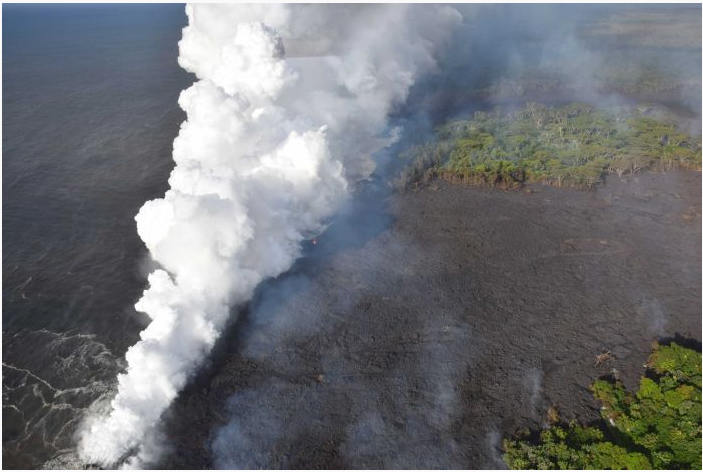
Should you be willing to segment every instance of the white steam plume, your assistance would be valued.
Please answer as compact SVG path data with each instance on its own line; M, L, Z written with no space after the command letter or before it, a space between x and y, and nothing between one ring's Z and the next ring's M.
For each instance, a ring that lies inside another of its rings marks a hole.
M80 432L78 450L83 461L111 467L124 461L130 466L151 459L149 446L160 417L213 346L228 317L231 306L248 301L261 280L284 273L301 253L301 242L325 229L325 221L334 214L348 194L348 181L366 178L373 169L372 154L392 141L393 133L388 134L386 119L391 108L404 100L417 75L434 68L433 52L462 18L453 8L437 6L189 5L186 9L189 21L180 46L179 64L199 79L180 95L179 103L188 115L174 143L173 157L176 165L169 179L170 188L163 198L146 202L136 217L138 233L161 268L149 275L149 286L135 307L153 320L126 354L127 372L118 376L118 390L108 414L88 417Z

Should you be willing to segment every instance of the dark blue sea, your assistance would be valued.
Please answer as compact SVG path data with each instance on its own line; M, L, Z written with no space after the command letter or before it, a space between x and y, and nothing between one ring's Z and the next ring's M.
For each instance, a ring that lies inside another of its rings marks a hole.
M152 267L146 249L137 234L134 218L144 201L164 195L172 166L172 143L185 116L177 104L179 93L196 79L177 66L178 42L187 20L183 5L2 5L2 35L2 304L3 468L82 468L75 454L75 434L81 418L96 399L112 394L128 347L136 342L147 321L134 310ZM277 335L287 343L274 360L250 362L235 350L221 349L214 364L223 370L223 389L201 390L197 378L181 404L175 406L173 440L181 449L168 464L198 468L216 464L202 446L211 437L210 418L234 417L244 400L253 403L242 424L260 438L261 418L273 418L288 405L277 401L309 383L322 386L309 403L296 400L294 411L284 411L294 425L275 426L283 439L273 452L271 439L235 442L228 454L251 451L254 466L289 464L314 468L339 467L340 452L323 450L361 424L361 430L396 431L404 440L405 429L384 429L375 398L390 398L396 390L386 390L385 375L395 380L397 359L426 355L437 360L395 385L403 393L386 405L395 425L396 412L415 411L418 430L430 431L426 444L437 446L434 434L434 392L427 403L416 403L426 385L435 385L433 374L469 361L464 337L452 363L428 333L444 333L448 325L429 329L419 310L388 311L391 323L364 315L358 324L332 324L317 337L260 334L280 320L273 315L281 299L309 278L315 290L336 287L329 300L323 296L277 328L282 332L306 316L328 310L340 319L381 304L373 289L355 288L344 294L346 284L364 271L367 260L358 269L344 263L321 270L312 256L310 265L263 288L244 322L241 336L270 347ZM582 64L581 49L552 42L550 28L562 31L582 22L582 10L560 11L493 5L466 23L465 36L458 35L440 63L443 72L418 83L409 93L408 106L394 112L408 139L423 142L432 126L454 116L470 116L478 109L521 107L527 99L555 104L593 97L590 89L566 88L562 95L548 88L504 103L495 97L480 102L472 93L500 81L507 69L551 57L560 73L566 57L578 76L599 64ZM670 48L665 33L663 47L621 43L611 39L587 43L619 74L622 62L634 69L656 63L683 86L656 93L614 98L608 89L606 104L656 102L670 106L696 135L700 132L700 22L690 32L696 47ZM304 252L320 259L377 235L390 224L383 203L391 187L380 177L357 192L355 203L332 224L319 245L308 244ZM452 452L474 458L499 449L467 438L482 438L488 412L480 424L472 418L461 425L462 443L450 442ZM376 464L444 465L481 463L445 462L417 449L423 460L406 462L393 441L383 440ZM327 422L322 436L308 435L309 405L318 405ZM419 347L386 353L374 340L397 337ZM303 380L331 364L342 383L325 385L322 380ZM404 165L389 149L378 168ZM347 390L360 397L359 414L346 406ZM407 273L406 260L398 257L398 266L378 273ZM236 391L234 387L265 388L272 384L273 397L257 393L269 390ZM467 311L462 307L452 322L465 327ZM491 363L513 362L508 351L499 350L501 357ZM369 366L381 369L357 378L352 374ZM700 18L700 5L680 16ZM226 379L245 371L242 384ZM471 340L477 346L494 344L488 339ZM418 281L407 297L419 297ZM497 423L489 425L498 445ZM380 334L368 341L370 329L378 329ZM399 324L398 331L386 331L385 325ZM320 356L340 353L328 361Z
M134 216L144 201L164 194L172 165L171 152L173 140L184 117L177 104L178 94L195 79L177 66L178 40L187 21L183 5L3 5L2 96L2 229L3 309L2 313L3 461L4 468L35 468L45 465L70 466L74 431L84 409L112 387L127 347L135 341L145 322L132 308L145 286L147 267L146 249L137 235Z

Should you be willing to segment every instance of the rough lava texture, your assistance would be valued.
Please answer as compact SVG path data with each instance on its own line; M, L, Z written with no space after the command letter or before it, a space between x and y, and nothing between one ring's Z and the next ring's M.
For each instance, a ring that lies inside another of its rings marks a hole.
M149 286L134 307L152 320L125 354L126 372L117 375L117 394L99 399L85 417L78 435L78 454L86 465L143 467L159 457L162 444L158 433L161 417L209 352L225 326L232 307L248 302L261 282L284 273L302 253L302 242L321 232L347 199L349 182L366 178L373 169L372 155L394 141L398 133L388 128L387 117L394 107L403 102L417 77L434 69L434 53L462 17L454 8L430 5L418 7L383 5L368 7L346 17L336 7L280 5L269 8L247 5L187 5L188 24L179 45L179 64L199 79L179 96L179 104L188 116L173 144L174 167L165 196L146 202L135 217L138 233L158 267L149 276ZM314 56L295 61L286 56L285 42L297 44L299 54ZM344 34L328 36L335 23L345 23ZM321 44L323 48L300 46L307 40Z
M653 340L676 336L701 339L701 178L699 172L641 173L621 181L613 178L595 192L538 186L509 191L452 185L437 180L416 192L392 195L388 201L388 225L340 245L324 234L292 270L260 289L252 304L216 347L209 366L186 389L167 414L166 431L172 449L159 465L165 468L233 467L240 468L504 468L499 449L501 437L523 427L540 427L546 420L546 409L556 405L563 419L596 420L599 406L587 389L594 380L616 369L628 389L636 388ZM614 358L596 366L596 355L608 349ZM368 215L379 202L369 199Z

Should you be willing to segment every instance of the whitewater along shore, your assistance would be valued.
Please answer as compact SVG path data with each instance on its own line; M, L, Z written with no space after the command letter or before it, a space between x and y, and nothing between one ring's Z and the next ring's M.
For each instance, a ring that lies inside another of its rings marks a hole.
M537 428L546 421L548 408L556 406L562 419L595 420L599 406L587 389L600 376L617 374L627 387L635 390L653 340L677 336L701 340L701 173L678 172L642 173L619 180L613 177L592 192L532 184L518 190L467 187L434 180L416 191L390 195L385 212L353 243L340 244L321 236L291 272L266 285L217 346L210 365L187 388L167 414L165 432L171 447L158 466L166 468L236 467L243 468L480 468L501 467L500 439L524 427ZM611 358L599 363L595 357L607 351Z

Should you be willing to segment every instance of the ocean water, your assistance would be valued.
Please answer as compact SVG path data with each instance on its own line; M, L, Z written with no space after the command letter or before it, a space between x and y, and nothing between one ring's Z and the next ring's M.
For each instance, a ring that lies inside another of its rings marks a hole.
M177 106L178 94L195 79L177 66L178 42L186 22L183 5L3 5L3 367L3 464L5 468L80 467L74 455L74 433L84 412L96 399L112 392L126 349L135 342L146 321L132 308L144 289L150 263L133 218L144 201L163 195L172 165L171 146L184 115ZM485 27L457 40L466 59L428 85L411 92L409 102L421 108L429 103L421 96L442 88L454 105L437 99L441 112L436 119L443 120L451 113L461 116L480 108L492 108L496 101L469 104L455 94L487 74L488 83L504 73L504 66L517 56L517 63L529 62L550 48L528 43L508 34L496 37L495 23L511 32L513 15L504 20L501 6L493 20L475 23ZM314 249L315 257L325 257L342 246L352 245L373 235L390 223L377 202L383 199L369 191L347 216L341 218ZM666 48L637 53L669 58L675 72L700 71L700 48L674 55ZM676 90L681 109L696 119L696 129L700 130L700 87L695 83L693 100ZM425 138L423 121L412 116L405 123L407 136L413 136L410 126L417 121L417 137ZM182 422L189 435L198 415L183 408ZM629 47L621 54L631 56L639 48ZM398 111L399 120L413 109ZM450 66L457 59L450 48ZM196 465L202 457L196 454L191 458ZM363 214L364 225L357 224Z
M2 229L3 259L3 464L5 468L35 468L47 464L60 466L72 457L75 430L85 408L113 386L125 352L146 322L132 307L145 287L149 261L133 218L144 201L163 195L171 167L172 142L184 117L177 104L178 94L195 79L177 66L178 40L187 21L183 5L3 5Z

